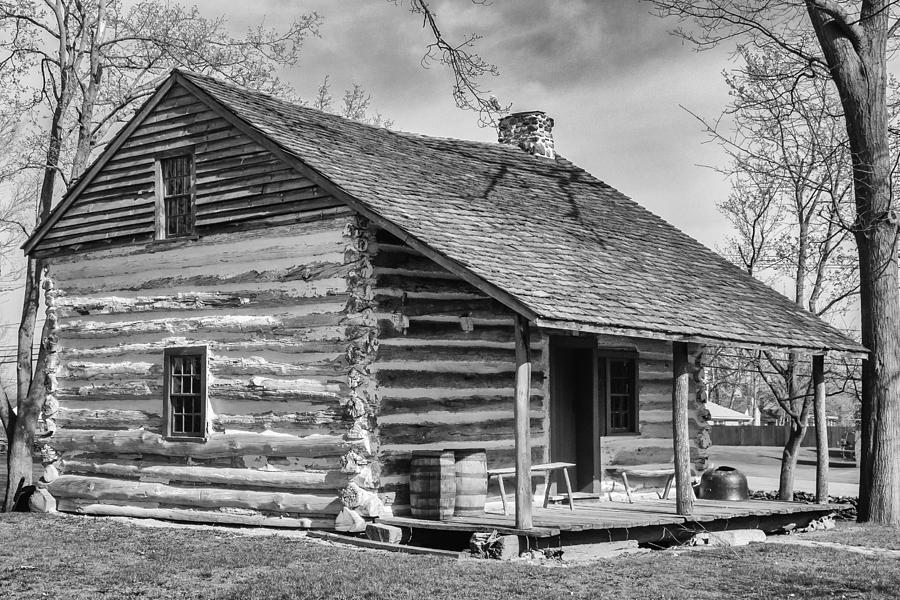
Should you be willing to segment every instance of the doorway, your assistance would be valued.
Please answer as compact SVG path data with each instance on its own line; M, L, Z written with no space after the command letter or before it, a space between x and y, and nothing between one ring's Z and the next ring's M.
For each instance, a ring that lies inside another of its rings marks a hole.
M599 426L597 356L596 341L594 337L566 337L558 336L550 339L550 381L551 385L550 414L550 444L551 460L555 462L568 462L576 464L572 478L573 490L588 493L600 493L600 430Z

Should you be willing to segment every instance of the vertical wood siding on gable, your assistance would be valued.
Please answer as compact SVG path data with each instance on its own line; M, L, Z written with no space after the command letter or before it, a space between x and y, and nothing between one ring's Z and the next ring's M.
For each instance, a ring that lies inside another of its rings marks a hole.
M38 256L52 255L67 251L154 241L155 231L155 160L159 154L184 148L195 153L196 197L196 234L205 235L231 229L283 224L321 216L342 205L311 182L298 174L243 134L184 89L175 85L81 193L77 200L51 229L35 250Z
M387 233L379 230L373 248L376 283L374 291L379 321L379 348L374 370L381 399L378 423L382 490L393 497L393 511L402 513L408 510L409 457L414 450L470 448L487 448L489 467L510 466L514 461L514 425L513 418L515 367L512 311ZM533 456L536 461L546 460L548 449L545 406L546 338L536 331L532 338L534 363L532 382L531 423ZM472 331L464 331L462 316L471 319Z
M62 255L48 259L60 296L59 428L50 441L64 456L64 476L50 487L63 510L103 512L103 506L204 511L234 511L251 523L272 515L311 519L316 526L331 527L340 506L337 491L359 475L345 470L341 458L353 447L343 406L348 394L345 353L347 349L347 278L355 264L347 261L345 232L351 214L312 222L206 236L200 239L145 248L130 246ZM162 368L165 346L208 345L211 432L206 442L173 442L162 438Z

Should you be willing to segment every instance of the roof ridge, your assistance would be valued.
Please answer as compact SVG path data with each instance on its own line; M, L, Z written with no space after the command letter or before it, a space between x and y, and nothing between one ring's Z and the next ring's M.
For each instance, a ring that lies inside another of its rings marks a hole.
M508 152L517 156L532 156L516 147L503 143L444 136L440 136L379 126L346 117L319 109L295 103L279 97L230 82L208 75L181 68L174 68L172 72L177 72L189 78L195 78L221 85L243 94L251 94L279 104L289 109L313 112L330 118L364 127L376 132L385 132L414 140L439 141L469 144L492 150L498 150L502 152ZM540 160L545 165L555 165L554 161L537 157L531 157L535 160ZM558 155L568 164L582 171L584 170L562 156Z

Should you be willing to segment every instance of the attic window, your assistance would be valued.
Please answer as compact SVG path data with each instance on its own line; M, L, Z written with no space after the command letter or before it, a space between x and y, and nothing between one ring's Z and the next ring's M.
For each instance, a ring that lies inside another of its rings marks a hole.
M190 236L194 234L194 220L195 216L193 158L190 154L164 158L159 161L160 169L160 184L162 201L161 205L164 236L157 237L172 238Z

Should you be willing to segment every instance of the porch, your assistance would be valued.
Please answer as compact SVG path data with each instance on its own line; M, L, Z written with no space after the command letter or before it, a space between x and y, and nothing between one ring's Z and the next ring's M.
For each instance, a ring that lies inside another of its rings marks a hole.
M406 517L378 518L379 523L396 526L404 530L404 538L416 544L455 549L466 547L472 533L496 531L502 535L516 535L528 538L530 547L546 547L626 540L635 540L641 543L660 543L686 539L698 532L751 528L773 533L790 525L803 527L813 520L847 507L835 504L820 504L759 500L736 502L708 500L696 500L690 515L679 515L675 499L630 503L609 501L578 503L574 512L565 503L532 509L532 528L518 528L515 514L503 515L501 510L492 509L479 516L455 516L446 522Z

